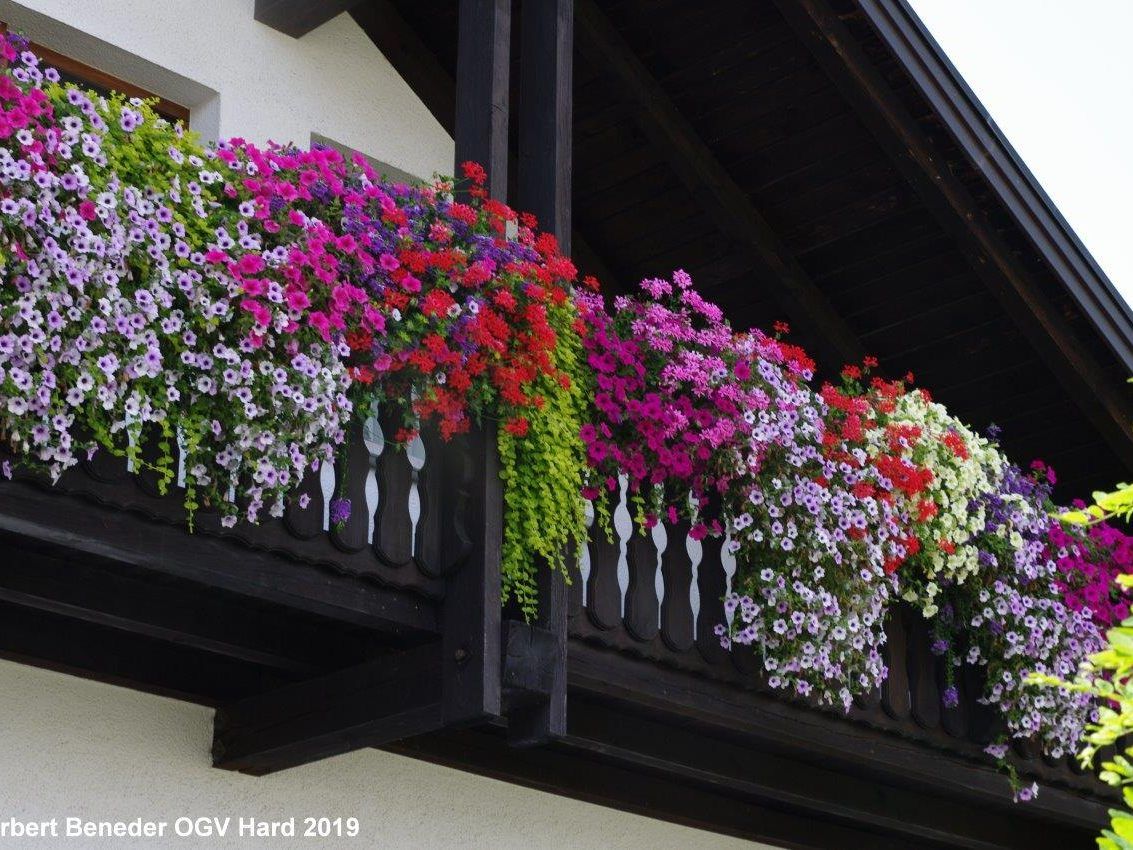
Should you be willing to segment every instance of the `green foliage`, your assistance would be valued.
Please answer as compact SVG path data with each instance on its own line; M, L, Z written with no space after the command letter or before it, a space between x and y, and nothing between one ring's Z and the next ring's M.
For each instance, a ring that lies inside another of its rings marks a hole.
M1077 524L1091 524L1115 517L1128 521L1133 517L1133 484L1120 484L1118 489L1110 493L1098 491L1093 494L1094 504L1084 509L1065 512L1060 516L1064 521Z
M574 306L570 303L551 309L549 318L559 340L554 350L554 367L571 377L569 388L545 374L539 378L534 390L546 400L542 407L527 413L528 429L526 436L516 436L500 427L498 441L505 504L501 564L504 601L515 600L528 620L537 613L536 577L540 560L569 581L587 537L583 503L580 494L587 465L579 433L588 406L589 388L580 339L572 326L575 316Z

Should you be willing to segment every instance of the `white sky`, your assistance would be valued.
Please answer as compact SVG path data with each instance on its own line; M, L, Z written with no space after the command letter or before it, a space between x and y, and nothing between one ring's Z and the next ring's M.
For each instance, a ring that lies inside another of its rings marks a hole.
M1133 304L1133 219L1128 210L1133 201L1133 28L1133 0L910 0L913 7L1089 250L1127 300Z

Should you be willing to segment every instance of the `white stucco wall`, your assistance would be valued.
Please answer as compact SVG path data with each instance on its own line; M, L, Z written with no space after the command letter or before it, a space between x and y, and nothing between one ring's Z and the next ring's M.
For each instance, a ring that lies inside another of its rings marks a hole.
M59 819L62 833L67 816L97 821L143 819L173 823L178 817L232 817L231 833L223 839L136 839L126 845L123 839L0 839L0 846L53 847L218 847L493 848L618 848L622 850L718 850L758 845L621 812L374 750L364 750L258 779L214 769L209 764L212 711L206 708L0 660L0 821ZM240 817L277 820L305 816L358 818L362 829L355 839L242 839L231 836Z
M349 15L343 13L297 41L253 20L253 0L0 0L0 19L38 42L191 108L191 125L208 139L238 135L260 143L269 139L306 145L313 131L418 176L452 172L453 141Z

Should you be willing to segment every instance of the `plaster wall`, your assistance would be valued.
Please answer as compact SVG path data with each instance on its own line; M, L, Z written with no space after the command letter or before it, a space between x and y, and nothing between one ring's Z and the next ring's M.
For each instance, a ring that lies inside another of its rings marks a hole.
M313 132L377 158L405 172L422 177L452 172L453 141L349 14L341 14L298 40L254 21L252 0L0 0L0 20L39 43L184 105L191 110L190 124L208 140L238 135L261 144L268 139L307 145Z
M257 779L210 767L212 709L6 661L0 661L0 739L5 743L0 765L0 822L59 820L60 838L0 839L0 846L84 848L134 847L395 848L481 848L526 850L538 846L556 848L618 848L622 850L721 850L759 845L582 802L379 751L363 750ZM306 817L359 818L359 834L353 838L256 838L235 836L240 817L266 822L296 817L300 833ZM91 821L144 820L170 823L164 839L65 838L66 817ZM172 826L178 817L232 818L226 837L176 838Z

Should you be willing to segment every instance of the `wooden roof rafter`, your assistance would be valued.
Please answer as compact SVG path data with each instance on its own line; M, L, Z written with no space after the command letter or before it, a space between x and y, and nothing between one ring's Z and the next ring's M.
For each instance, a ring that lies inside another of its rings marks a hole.
M641 127L661 152L677 176L721 231L749 250L771 282L774 297L800 323L810 327L828 365L860 361L866 352L857 336L813 282L749 197L721 164L682 113L593 0L577 0L578 48L615 78Z
M927 134L897 95L827 0L772 0L780 12L880 144L882 149L939 223L955 240L958 248L1014 320L1061 385L1070 393L1116 454L1133 467L1133 410L1126 391L1077 340L1074 331L1011 251L1004 238L993 229L976 200L935 149ZM1088 314L1112 345L1118 345L1133 326L1127 319L1121 334L1106 334L1106 325ZM901 4L901 0L878 0L889 10ZM863 7L878 9L870 0L861 0Z

